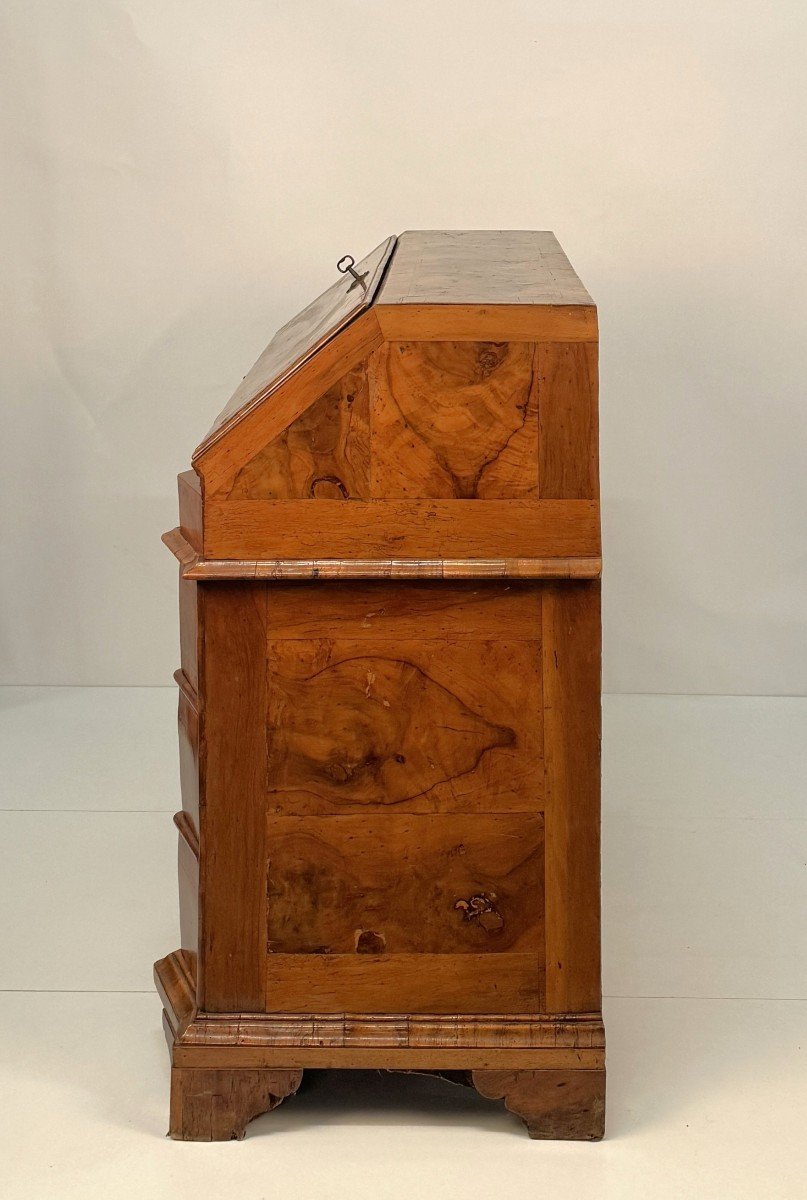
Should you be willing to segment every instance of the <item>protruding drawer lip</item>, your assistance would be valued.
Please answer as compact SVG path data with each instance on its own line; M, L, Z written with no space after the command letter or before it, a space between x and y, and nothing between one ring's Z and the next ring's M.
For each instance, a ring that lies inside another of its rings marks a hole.
M198 860L200 852L199 836L191 816L183 810L174 814L173 821L181 837Z
M199 708L199 701L198 694L184 670L180 668L174 672L173 678L179 688L181 693L195 711L198 712Z

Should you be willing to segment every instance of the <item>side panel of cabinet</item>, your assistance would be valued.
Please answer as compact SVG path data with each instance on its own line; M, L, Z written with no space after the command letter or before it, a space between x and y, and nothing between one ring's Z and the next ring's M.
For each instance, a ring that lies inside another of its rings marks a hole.
M272 587L268 601L268 744L266 866L268 945L266 1003L268 1011L460 1012L541 1011L543 1001L544 931L543 713L540 594L535 584L482 583L285 585Z
M599 834L600 628L598 583L287 584L225 583L203 585L205 729L202 739L202 1004L208 1011L333 1012L570 1012L599 1010Z

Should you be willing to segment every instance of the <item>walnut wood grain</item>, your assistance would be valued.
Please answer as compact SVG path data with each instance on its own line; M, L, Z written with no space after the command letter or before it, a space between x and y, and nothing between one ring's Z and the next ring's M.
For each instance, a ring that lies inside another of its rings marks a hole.
M299 1088L302 1078L302 1070L264 1070L173 1067L171 1074L171 1100L169 1135L176 1140L199 1141L223 1141L243 1138L248 1123L257 1116L273 1109Z
M333 1013L354 1010L367 1013L388 1013L402 1010L412 1013L489 1013L504 1009L517 1013L544 1012L544 974L542 958L534 953L395 954L353 954L273 954L268 957L265 1004L266 1012Z
M197 560L183 572L186 578L201 580L211 579L241 578L275 580L432 579L469 579L474 580L497 579L561 579L600 578L602 570L601 557L554 557L548 558L494 559L351 559Z
M366 558L549 557L599 556L599 506L594 500L518 500L394 499L369 501L319 500L274 500L208 501L205 519L205 558L258 558L311 557Z
M237 579L297 580L338 579L547 579L551 578L580 579L600 578L602 570L601 557L568 557L497 559L279 559L261 560L233 559L206 559L196 554L183 537L178 528L164 534L162 540L180 562L180 578L195 581Z
M180 950L155 964L155 980L164 1005L173 1065L199 1067L306 1067L493 1070L527 1065L547 1069L601 1069L604 1064L604 1033L600 1013L572 1014L550 1018L524 1013L451 1014L271 1013L209 1014L195 1009L194 956Z
M399 237L396 253L377 299L375 310L385 339L524 341L557 340L576 341L597 339L596 309L552 233L525 231L410 231Z
M543 585L543 663L546 793L546 920L547 1012L598 1010L601 1004L600 973L600 586L594 582Z
M477 1090L487 1098L504 1100L506 1106L526 1123L530 1138L598 1141L604 1136L605 1102L605 1070L535 1070L502 1070L494 1071L472 1070L472 1081Z
M197 1050L234 1046L245 1051L262 1049L287 1050L293 1047L348 1051L341 1061L360 1063L357 1055L363 1051L391 1049L402 1051L429 1050L435 1059L447 1051L463 1053L478 1050L539 1051L554 1052L558 1063L599 1066L603 1063L604 1037L601 1016L584 1014L561 1021L524 1014L403 1015L397 1014L265 1014L200 1015L188 1025L180 1040L189 1060ZM320 1065L334 1065L341 1060L330 1057Z
M175 1063L180 1066L218 1067L239 1066L250 1068L353 1069L398 1071L421 1070L489 1070L546 1069L575 1071L601 1069L606 1057L601 1050L528 1049L508 1045L479 1049L464 1047L423 1048L417 1047L371 1046L349 1050L296 1043L288 1046L236 1045L226 1043L221 1045L193 1046L178 1045L174 1052Z
M542 806L542 757L541 652L537 625L531 639L468 640L436 637L405 640L387 633L375 639L277 639L270 619L268 652L270 669L267 721L269 804L275 811L299 815L348 813L371 807L413 812L535 811ZM430 624L423 611L422 631Z
M271 953L410 953L439 954L528 952L543 956L543 819L540 814L414 815L382 814L325 818L269 815L267 822L268 884L268 942Z
M539 405L539 465L540 495L545 498L568 499L599 498L598 461L597 344L545 343L537 346L537 366Z
M535 376L535 347L528 343L452 342L388 342L371 356L369 365L372 419L372 496L376 498L406 497L504 499L521 498L538 495L538 395Z
M228 499L357 499L370 497L369 389L366 370L362 366L348 373L237 472L228 494Z
M374 308L360 315L270 393L257 395L251 403L239 413L237 420L228 431L220 431L215 438L201 445L194 454L193 463L204 484L205 504L210 497L228 492L239 470L302 415L314 403L349 372L355 369L383 340Z
M202 445L202 449L219 439L251 409L267 400L304 365L321 356L327 345L348 329L358 315L371 304L393 251L396 239L390 236L357 264L356 271L363 278L360 286L355 285L351 276L333 273L333 282L327 290L278 330L256 363L239 385Z
M366 296L336 320L330 312L324 321L316 303L277 335L240 386L193 458L210 494L229 487L239 466L244 465L359 360L353 356L360 341L368 353L383 335L386 340L559 341L596 340L596 310L552 234L517 231L428 231L403 234L375 306L356 316L384 272L392 242L380 247ZM350 297L345 284L339 281L331 290L340 305ZM334 376L332 369L341 359L343 370Z
M440 303L428 304L376 305L372 311L383 339L390 342L411 340L434 341L509 342L598 342L597 311L595 305L485 305Z
M204 801L201 829L201 883L204 899L202 912L200 1002L208 1011L260 1010L263 1002L266 913L265 881L266 659L266 588L237 583L205 585L205 656L204 660L205 736L203 755Z
M347 638L354 641L384 638L432 640L457 639L483 641L498 638L505 628L509 639L532 639L540 635L541 611L540 591L531 583L482 580L475 584L412 580L406 587L383 580L368 582L345 580L336 587L287 586L270 588L268 595L268 620L272 639L304 641L325 638Z
M491 1013L480 1015L321 1013L245 1013L213 1014L196 1010L195 956L181 949L156 962L154 972L157 988L179 1042L187 1048L225 1046L286 1048L296 1044L314 1047L353 1050L370 1047L441 1049L493 1049L499 1047L584 1051L605 1049L604 1032L600 1013L557 1014L552 1017L520 1013Z
M596 578L601 575L602 561L600 557L565 557L510 559L284 559L262 560L232 559L205 559L197 555L177 529L164 534L162 540L181 562L180 577L194 581L236 579L344 580L357 579L476 579Z

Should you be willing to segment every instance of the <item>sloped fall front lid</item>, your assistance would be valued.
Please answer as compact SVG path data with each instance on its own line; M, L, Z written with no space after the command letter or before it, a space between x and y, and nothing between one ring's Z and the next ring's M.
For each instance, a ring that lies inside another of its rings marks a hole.
M546 231L432 231L410 231L388 238L354 266L354 274L345 273L320 296L287 323L276 334L241 383L194 454L194 461L256 407L264 402L296 372L370 307L387 308L407 305L412 311L432 305L464 307L497 306L583 306L593 309L593 301L575 273L553 233Z
M392 235L354 266L354 275L346 272L326 291L278 330L260 357L242 381L195 453L195 458L254 406L262 402L321 347L371 304L397 240Z

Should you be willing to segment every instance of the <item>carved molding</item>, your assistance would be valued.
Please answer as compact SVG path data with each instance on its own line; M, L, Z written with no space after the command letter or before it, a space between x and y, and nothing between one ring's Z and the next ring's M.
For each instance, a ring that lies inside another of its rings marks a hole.
M177 528L163 535L162 540L182 565L182 578L196 581L238 579L267 580L303 579L401 579L418 578L460 579L507 578L542 579L598 579L602 573L601 556L559 556L526 558L410 559L277 559L257 560L235 559L204 559L183 536L181 529Z
M597 1066L602 1060L605 1044L601 1013L545 1015L503 1014L465 1015L408 1015L225 1013L196 1013L193 955L179 950L155 964L155 978L178 1044L184 1049L237 1047L455 1051L544 1050L574 1051L574 1061Z

